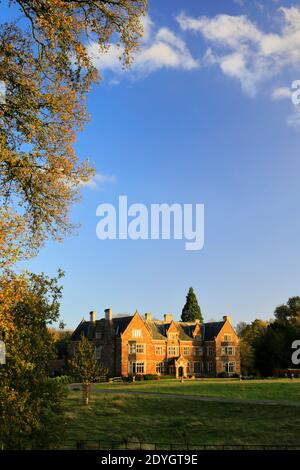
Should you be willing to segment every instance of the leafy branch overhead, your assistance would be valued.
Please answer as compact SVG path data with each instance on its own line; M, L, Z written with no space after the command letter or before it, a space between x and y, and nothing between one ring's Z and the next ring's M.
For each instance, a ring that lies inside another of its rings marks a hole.
M78 200L81 183L88 180L94 172L90 162L79 162L73 147L77 135L87 120L85 98L93 83L97 82L99 77L87 52L87 46L90 40L97 41L101 50L105 53L111 41L119 43L124 66L130 66L133 51L137 48L142 32L140 17L146 13L146 0L74 1L13 0L9 3L18 8L24 21L8 23L0 25L0 82L5 82L6 96L0 103L0 236L1 252L0 267L8 266L18 259L35 253L49 236L58 239L64 236L71 228L68 213L71 204Z

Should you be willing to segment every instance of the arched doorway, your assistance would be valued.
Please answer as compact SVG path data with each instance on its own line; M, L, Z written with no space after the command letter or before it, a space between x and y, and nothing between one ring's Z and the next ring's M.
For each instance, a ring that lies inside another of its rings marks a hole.
M184 375L183 367L181 365L178 369L178 374L179 378L183 377Z

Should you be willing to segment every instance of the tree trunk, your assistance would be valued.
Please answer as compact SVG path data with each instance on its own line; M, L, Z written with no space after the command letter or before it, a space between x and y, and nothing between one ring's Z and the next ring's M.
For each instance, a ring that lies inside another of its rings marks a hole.
M88 383L84 383L82 384L83 396L83 403L86 405L88 405L90 401L90 384Z

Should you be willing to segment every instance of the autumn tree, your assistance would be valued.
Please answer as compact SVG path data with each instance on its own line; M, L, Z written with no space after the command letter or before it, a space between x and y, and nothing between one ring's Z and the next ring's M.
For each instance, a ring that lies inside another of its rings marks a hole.
M196 320L199 320L202 324L203 320L203 319L200 307L195 293L192 287L190 287L188 293L186 297L186 302L184 306L182 311L181 320L187 322L192 322Z
M79 380L82 384L83 390L83 399L85 404L88 405L90 398L90 385L91 383L99 381L103 376L108 374L108 369L103 366L97 359L94 345L83 334L80 340L76 346L74 358L69 361L69 366L73 375L75 380Z
M7 284L0 287L0 311L5 310L8 321L0 331L0 339L6 343L6 364L0 366L0 447L5 449L54 448L61 444L64 434L64 420L62 410L62 400L65 394L62 386L48 379L47 368L49 360L54 357L54 340L47 326L57 320L59 313L59 300L61 296L61 288L58 283L58 278L51 279L44 275L25 274L20 278L12 279L14 295L9 304L4 305L1 299L7 299L12 293L11 286Z
M73 149L76 138L88 118L85 106L85 99L91 88L100 78L89 53L89 43L98 43L99 53L105 53L112 41L120 47L120 56L125 67L130 65L133 51L137 48L142 32L140 17L146 13L146 0L78 0L8 0L8 5L17 9L15 20L0 24L0 83L1 87L0 106L0 337L5 340L9 365L0 367L0 441L6 447L24 448L28 446L53 446L59 435L54 428L56 418L60 418L61 399L59 390L47 380L45 365L49 358L53 340L45 324L57 317L56 303L47 303L47 294L57 296L54 285L45 276L19 275L12 271L16 261L35 255L48 238L60 240L72 229L68 214L71 205L79 200L81 185L93 175L94 170L89 161L81 162Z
M12 0L8 3L19 9L18 24L23 16L22 28L15 22L8 22L0 25L0 82L5 84L6 92L5 99L0 99L0 268L7 267L20 258L34 255L48 237L60 239L72 228L68 215L70 205L78 200L81 184L92 176L93 169L89 162L79 162L73 147L77 135L87 120L85 98L91 87L99 78L87 48L91 42L98 44L100 54L106 52L112 40L119 45L124 66L130 66L133 51L137 48L142 32L140 17L146 13L146 0L111 0L92 1L52 0L48 2L41 0Z

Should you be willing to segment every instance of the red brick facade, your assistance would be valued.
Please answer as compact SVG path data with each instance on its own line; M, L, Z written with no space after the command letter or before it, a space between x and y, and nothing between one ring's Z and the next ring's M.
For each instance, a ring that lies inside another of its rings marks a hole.
M149 313L143 319L137 311L133 316L113 319L111 310L107 309L105 319L97 320L91 315L91 322L81 322L72 337L74 343L80 339L81 334L85 334L94 343L98 360L108 368L111 376L122 376L151 374L181 376L209 376L213 377L223 372L229 375L240 374L240 358L238 338L230 322L230 317L223 317L223 321L202 324L195 322L177 322L172 319L172 315L165 315L164 321L153 321Z

